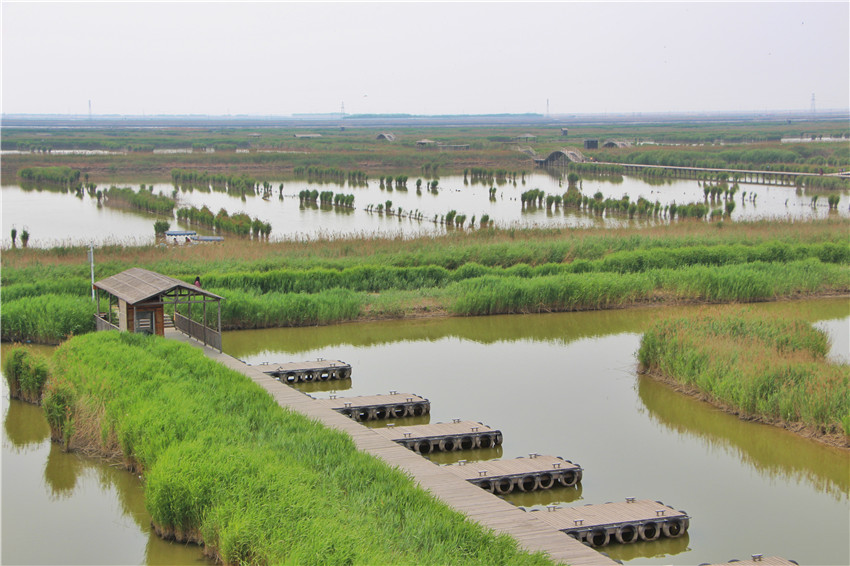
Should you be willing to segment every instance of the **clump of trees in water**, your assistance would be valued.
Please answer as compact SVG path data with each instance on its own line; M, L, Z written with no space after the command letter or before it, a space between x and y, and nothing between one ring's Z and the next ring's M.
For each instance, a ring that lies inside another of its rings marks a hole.
M268 238L272 229L270 223L263 222L244 213L238 213L230 215L223 207L215 216L205 204L199 209L193 206L178 209L176 214L178 218L191 224L195 224L216 230L218 232L225 232L237 235L246 236L253 233L255 237L260 236Z
M176 203L173 198L153 193L153 185L149 190L142 187L138 192L128 187L119 188L112 185L105 193L107 204L114 203L123 203L134 208L157 214L164 214L171 215Z
M313 166L307 167L294 167L293 174L298 177L306 177L309 182L316 182L320 183L329 182L344 185L347 179L350 186L361 186L367 182L368 178L367 174L361 170L347 171L342 169Z
M29 167L18 170L18 174L22 180L39 183L50 183L70 187L78 183L81 176L80 170L65 166L53 166L49 167Z

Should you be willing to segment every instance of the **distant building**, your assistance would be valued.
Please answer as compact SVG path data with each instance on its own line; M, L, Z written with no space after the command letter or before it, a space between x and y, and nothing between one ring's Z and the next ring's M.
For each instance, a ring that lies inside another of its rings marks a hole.
M585 139L584 142L584 149L598 149L599 145L599 140L597 139Z
M563 137L567 137L569 132L569 129L567 128L561 128L561 136Z
M525 134L514 137L515 142L516 141L522 141L529 142L536 141L537 137L537 136L530 134L527 133Z
M294 134L294 138L301 139L311 139L323 137L322 136L321 134L312 133L310 134Z
M391 142L395 141L395 135L391 133L380 133L376 136L376 140L383 140Z
M437 146L437 142L433 140L427 139L423 139L416 142L417 149L433 148Z

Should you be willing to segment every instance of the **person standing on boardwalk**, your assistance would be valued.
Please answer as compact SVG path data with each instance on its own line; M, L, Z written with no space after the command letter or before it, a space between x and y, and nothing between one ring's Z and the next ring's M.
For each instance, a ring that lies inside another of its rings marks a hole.
M199 276L196 276L194 283L195 286L200 289L202 287Z

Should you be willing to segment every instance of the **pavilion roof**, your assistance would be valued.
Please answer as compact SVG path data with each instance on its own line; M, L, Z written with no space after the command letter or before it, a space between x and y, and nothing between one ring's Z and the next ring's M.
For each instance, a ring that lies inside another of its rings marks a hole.
M192 293L218 300L223 298L219 296L174 278L140 268L134 267L94 283L94 287L125 301L131 305L137 304L177 289L183 289Z

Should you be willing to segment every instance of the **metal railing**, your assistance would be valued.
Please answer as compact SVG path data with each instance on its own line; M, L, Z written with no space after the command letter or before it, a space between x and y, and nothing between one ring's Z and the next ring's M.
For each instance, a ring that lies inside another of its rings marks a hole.
M222 351L222 341L221 334L201 323L192 320L179 313L175 312L173 319L175 327L182 332L202 342L206 345Z

